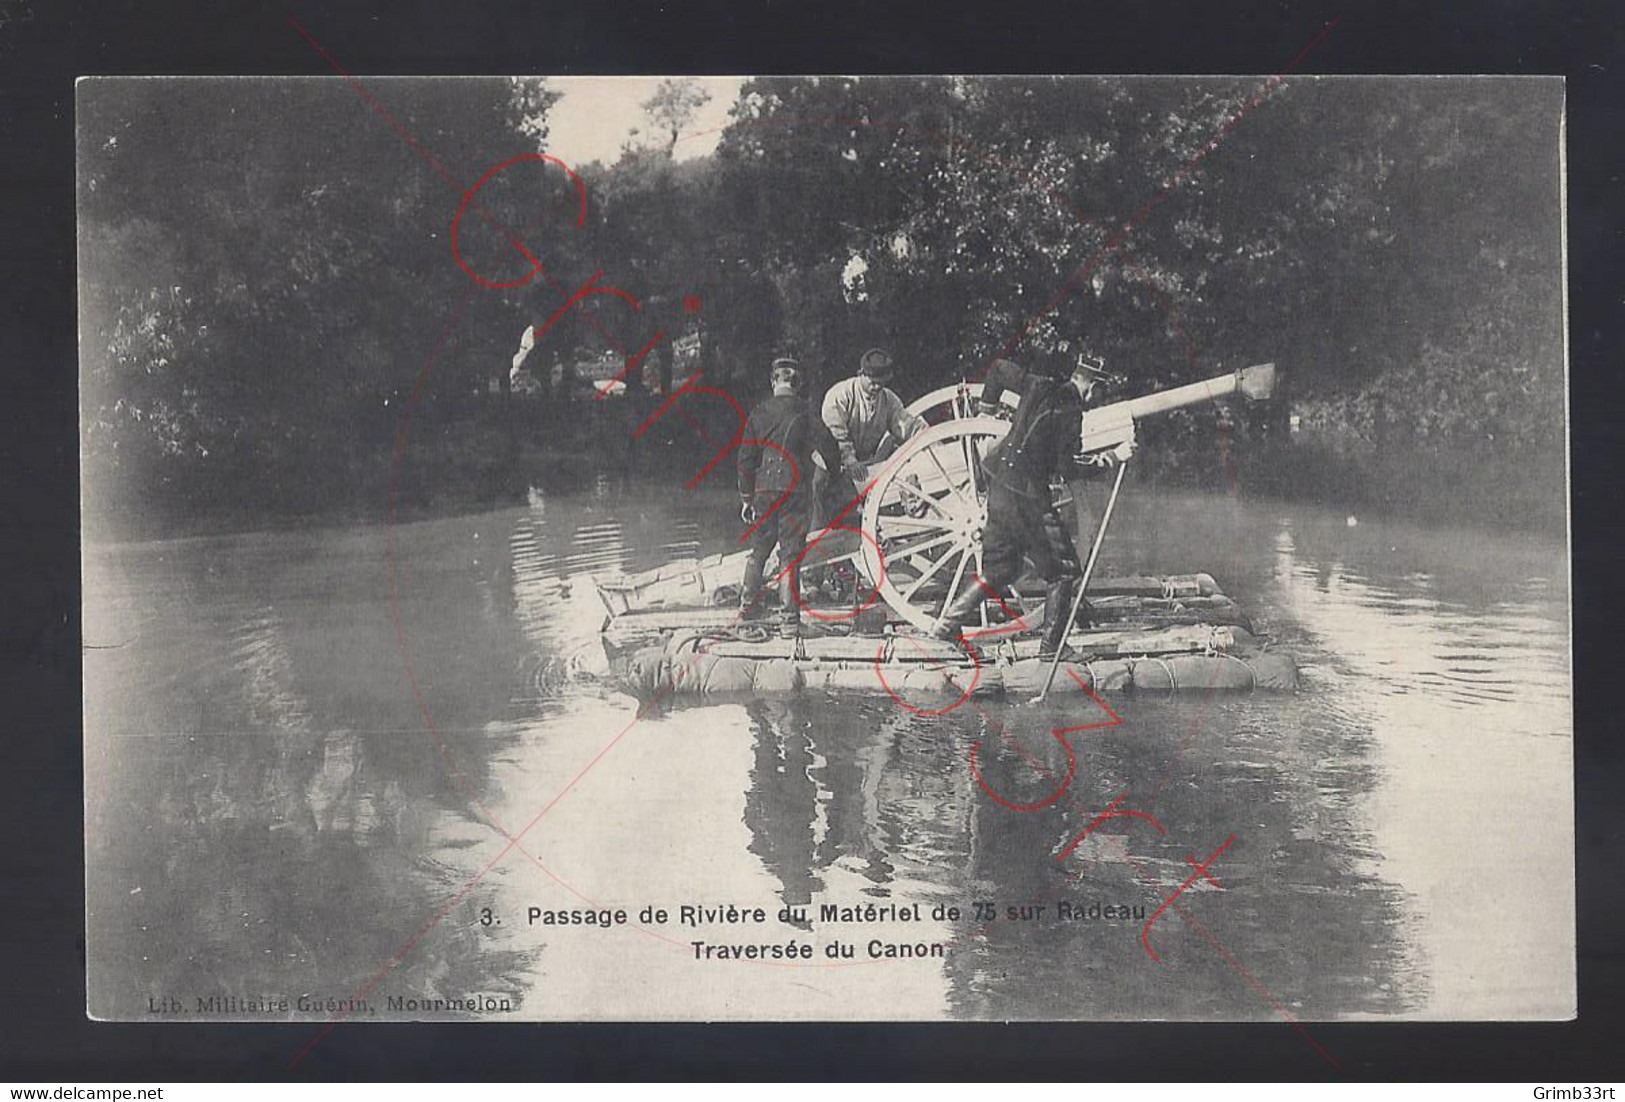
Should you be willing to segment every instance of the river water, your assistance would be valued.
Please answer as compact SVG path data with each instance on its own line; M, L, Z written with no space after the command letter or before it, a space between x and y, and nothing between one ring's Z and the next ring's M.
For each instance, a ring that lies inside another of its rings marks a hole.
M1320 1020L1380 1016L1505 1018L1567 1016L1574 1006L1571 738L1566 557L1562 540L1347 516L1299 505L1128 490L1106 547L1105 568L1135 574L1208 570L1305 669L1299 695L1109 699L1123 722L1073 733L1075 779L1049 807L1023 813L989 799L966 765L978 742L984 781L1014 804L1042 801L1067 766L1051 728L1101 722L1100 708L1081 696L1063 705L991 704L934 718L904 711L883 694L732 700L651 710L602 684L565 677L569 658L591 652L604 615L588 576L731 549L733 512L728 498L603 483L565 495L534 491L525 507L421 522L90 547L85 556L85 693L90 1006L96 1016L323 1017L324 1000L356 999L355 1016L464 1017L388 1000L481 997L499 1018L1144 1018ZM799 940L819 953L804 965L695 959L694 945ZM625 928L530 924L531 909L627 908ZM764 907L766 927L679 924L682 905ZM820 922L819 906L916 904L917 921ZM1063 858L1057 853L1117 796L1156 820L1115 818ZM1182 896L1141 943L1144 920L1231 835L1230 844ZM1128 917L1057 921L1061 903L1125 906ZM870 959L870 944L942 945L942 956ZM214 998L272 1000L234 1015ZM808 922L780 923L778 908L804 906ZM668 910L668 922L638 922L644 906ZM835 941L855 949L852 959L824 957Z

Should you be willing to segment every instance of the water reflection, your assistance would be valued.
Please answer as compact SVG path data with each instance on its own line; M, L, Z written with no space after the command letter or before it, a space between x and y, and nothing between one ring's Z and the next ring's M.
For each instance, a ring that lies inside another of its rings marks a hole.
M819 785L812 777L811 718L802 718L795 703L752 701L746 708L752 734L754 754L745 807L745 821L751 832L750 849L781 884L780 897L786 905L807 905L824 887L814 863L815 835L821 810Z
M1431 1017L1561 1017L1573 1012L1574 895L1572 835L1572 726L1569 691L1567 596L1561 550L1530 539L1369 524L1352 533L1298 519L1277 528L1273 595L1319 652L1324 669L1317 688L1369 729L1369 766L1383 778L1369 803L1374 863L1395 882L1409 886L1404 912L1429 976L1428 997L1419 1012ZM1536 907L1505 907L1501 888L1510 884ZM1486 961L1517 962L1515 967L1486 968Z
M299 1012L296 999L344 999L358 992L404 942L401 929L366 917L412 911L461 885L425 861L456 832L456 817L446 810L433 757L376 730L326 729L317 722L332 702L313 699L302 670L315 656L300 651L301 632L270 604L216 610L168 640L149 623L144 646L162 642L181 651L192 667L183 680L178 671L163 702L152 700L141 651L87 660L88 684L131 702L121 729L93 731L87 770L91 1010L105 1017L139 1017L167 996L197 1014L198 999L284 997L295 1001L287 1017L323 1017L322 1011ZM489 951L471 932L455 927L438 940L435 953L407 960L391 982L415 993L453 994L467 983L520 996L512 978L523 965L522 954ZM143 565L167 573L167 565L155 559Z
M753 852L775 879L783 903L854 902L861 897L954 903L970 918L980 901L998 906L999 922L965 921L949 932L954 950L941 967L954 1012L977 1017L1271 1017L1275 1010L1234 967L1235 960L1297 1015L1324 1016L1405 1010L1420 1004L1423 977L1411 958L1398 891L1372 872L1371 835L1359 823L1358 806L1376 779L1345 732L1301 731L1294 721L1228 702L1211 718L1185 702L1132 702L1123 727L1076 738L1077 778L1062 800L1042 811L1014 812L983 795L968 770L968 745L981 741L986 784L1015 803L1038 803L1065 774L1065 754L1047 734L1050 720L1007 705L931 719L865 701L792 699L748 704L754 751L745 815ZM1185 854L1206 855L1233 832L1238 840L1215 870L1227 891L1194 894L1187 906L1203 925L1198 933L1171 916L1156 936L1164 962L1151 961L1137 941L1142 922L1188 873ZM1055 857L1120 792L1132 807L1153 808L1167 835L1126 819L1097 832L1064 864ZM1139 922L1056 922L1062 901L1080 912L1097 903L1139 908ZM1195 724L1199 734L1163 789L1153 793L1155 781ZM1007 921L1010 906L1034 908L1032 921Z
M969 852L970 778L962 760L955 760L957 745L951 721L918 717L879 701L858 701L819 696L750 701L746 706L755 751L744 816L752 837L750 849L781 884L780 895L785 904L806 904L837 886L877 899L893 898L901 883L913 887L954 889L959 880L943 870L964 868Z
M595 647L604 612L586 576L729 550L734 534L726 500L631 491L612 478L573 498L536 493L526 508L402 527L393 587L377 529L265 535L94 550L86 558L87 642L125 645L86 652L87 809L93 1009L139 1017L158 993L350 992L503 848L503 836L567 790L540 829L406 957L390 984L417 995L508 991L523 1015L569 1018L594 999L610 1014L869 1016L1262 1018L1557 1011L1573 989L1533 990L1572 954L1571 851L1557 842L1570 811L1565 575L1561 547L1513 537L1364 523L1230 500L1170 499L1123 508L1107 565L1156 573L1208 568L1309 671L1299 697L1114 699L1124 723L1075 735L1076 778L1062 799L1037 812L1010 811L981 792L967 766L976 743L987 784L1016 803L1041 800L1067 765L1049 728L1098 719L1006 703L922 718L877 697L796 697L704 704L636 722L634 702L569 673ZM700 894L761 895L764 905L913 901L959 905L968 920L921 931L953 946L944 959L830 970L809 981L736 973L716 995L673 1005L671 995L701 981L680 939L627 931L607 957L599 945L478 931L477 908L671 900ZM1184 903L1200 928L1168 915L1153 932L1160 964L1139 946L1139 921L1054 922L1058 902L1154 907L1231 833L1237 839L1213 868L1224 889L1192 889ZM1114 819L1063 862L1055 857L1118 794L1166 827ZM1046 921L968 922L976 902L1051 907ZM1509 879L1542 906L1500 906ZM1519 961L1487 977L1483 959Z

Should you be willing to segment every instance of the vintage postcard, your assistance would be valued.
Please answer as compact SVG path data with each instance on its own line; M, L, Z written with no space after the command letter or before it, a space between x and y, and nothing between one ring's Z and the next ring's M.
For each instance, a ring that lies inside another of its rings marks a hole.
M312 39L334 75L308 78L86 78L77 86L89 1015L127 1021L640 1020L1169 1020L1289 1022L1317 1050L1319 1021L1569 1019L1576 1009L1561 80L1488 77L356 77Z

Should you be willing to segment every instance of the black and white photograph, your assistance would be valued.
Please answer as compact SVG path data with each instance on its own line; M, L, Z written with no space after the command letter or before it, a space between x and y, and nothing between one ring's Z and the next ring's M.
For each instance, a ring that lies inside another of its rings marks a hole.
M327 76L83 77L76 86L87 1014L105 1022L375 1022L1177 1021L1278 1023L1326 1058L1317 1022L1568 1021L1577 1009L1562 78L1492 76L359 76L302 30Z

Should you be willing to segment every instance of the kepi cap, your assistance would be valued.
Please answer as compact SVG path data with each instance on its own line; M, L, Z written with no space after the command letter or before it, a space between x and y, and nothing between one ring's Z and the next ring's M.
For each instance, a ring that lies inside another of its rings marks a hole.
M772 362L770 372L770 382L774 385L799 382L801 371L799 362L793 358L787 357L777 357Z

